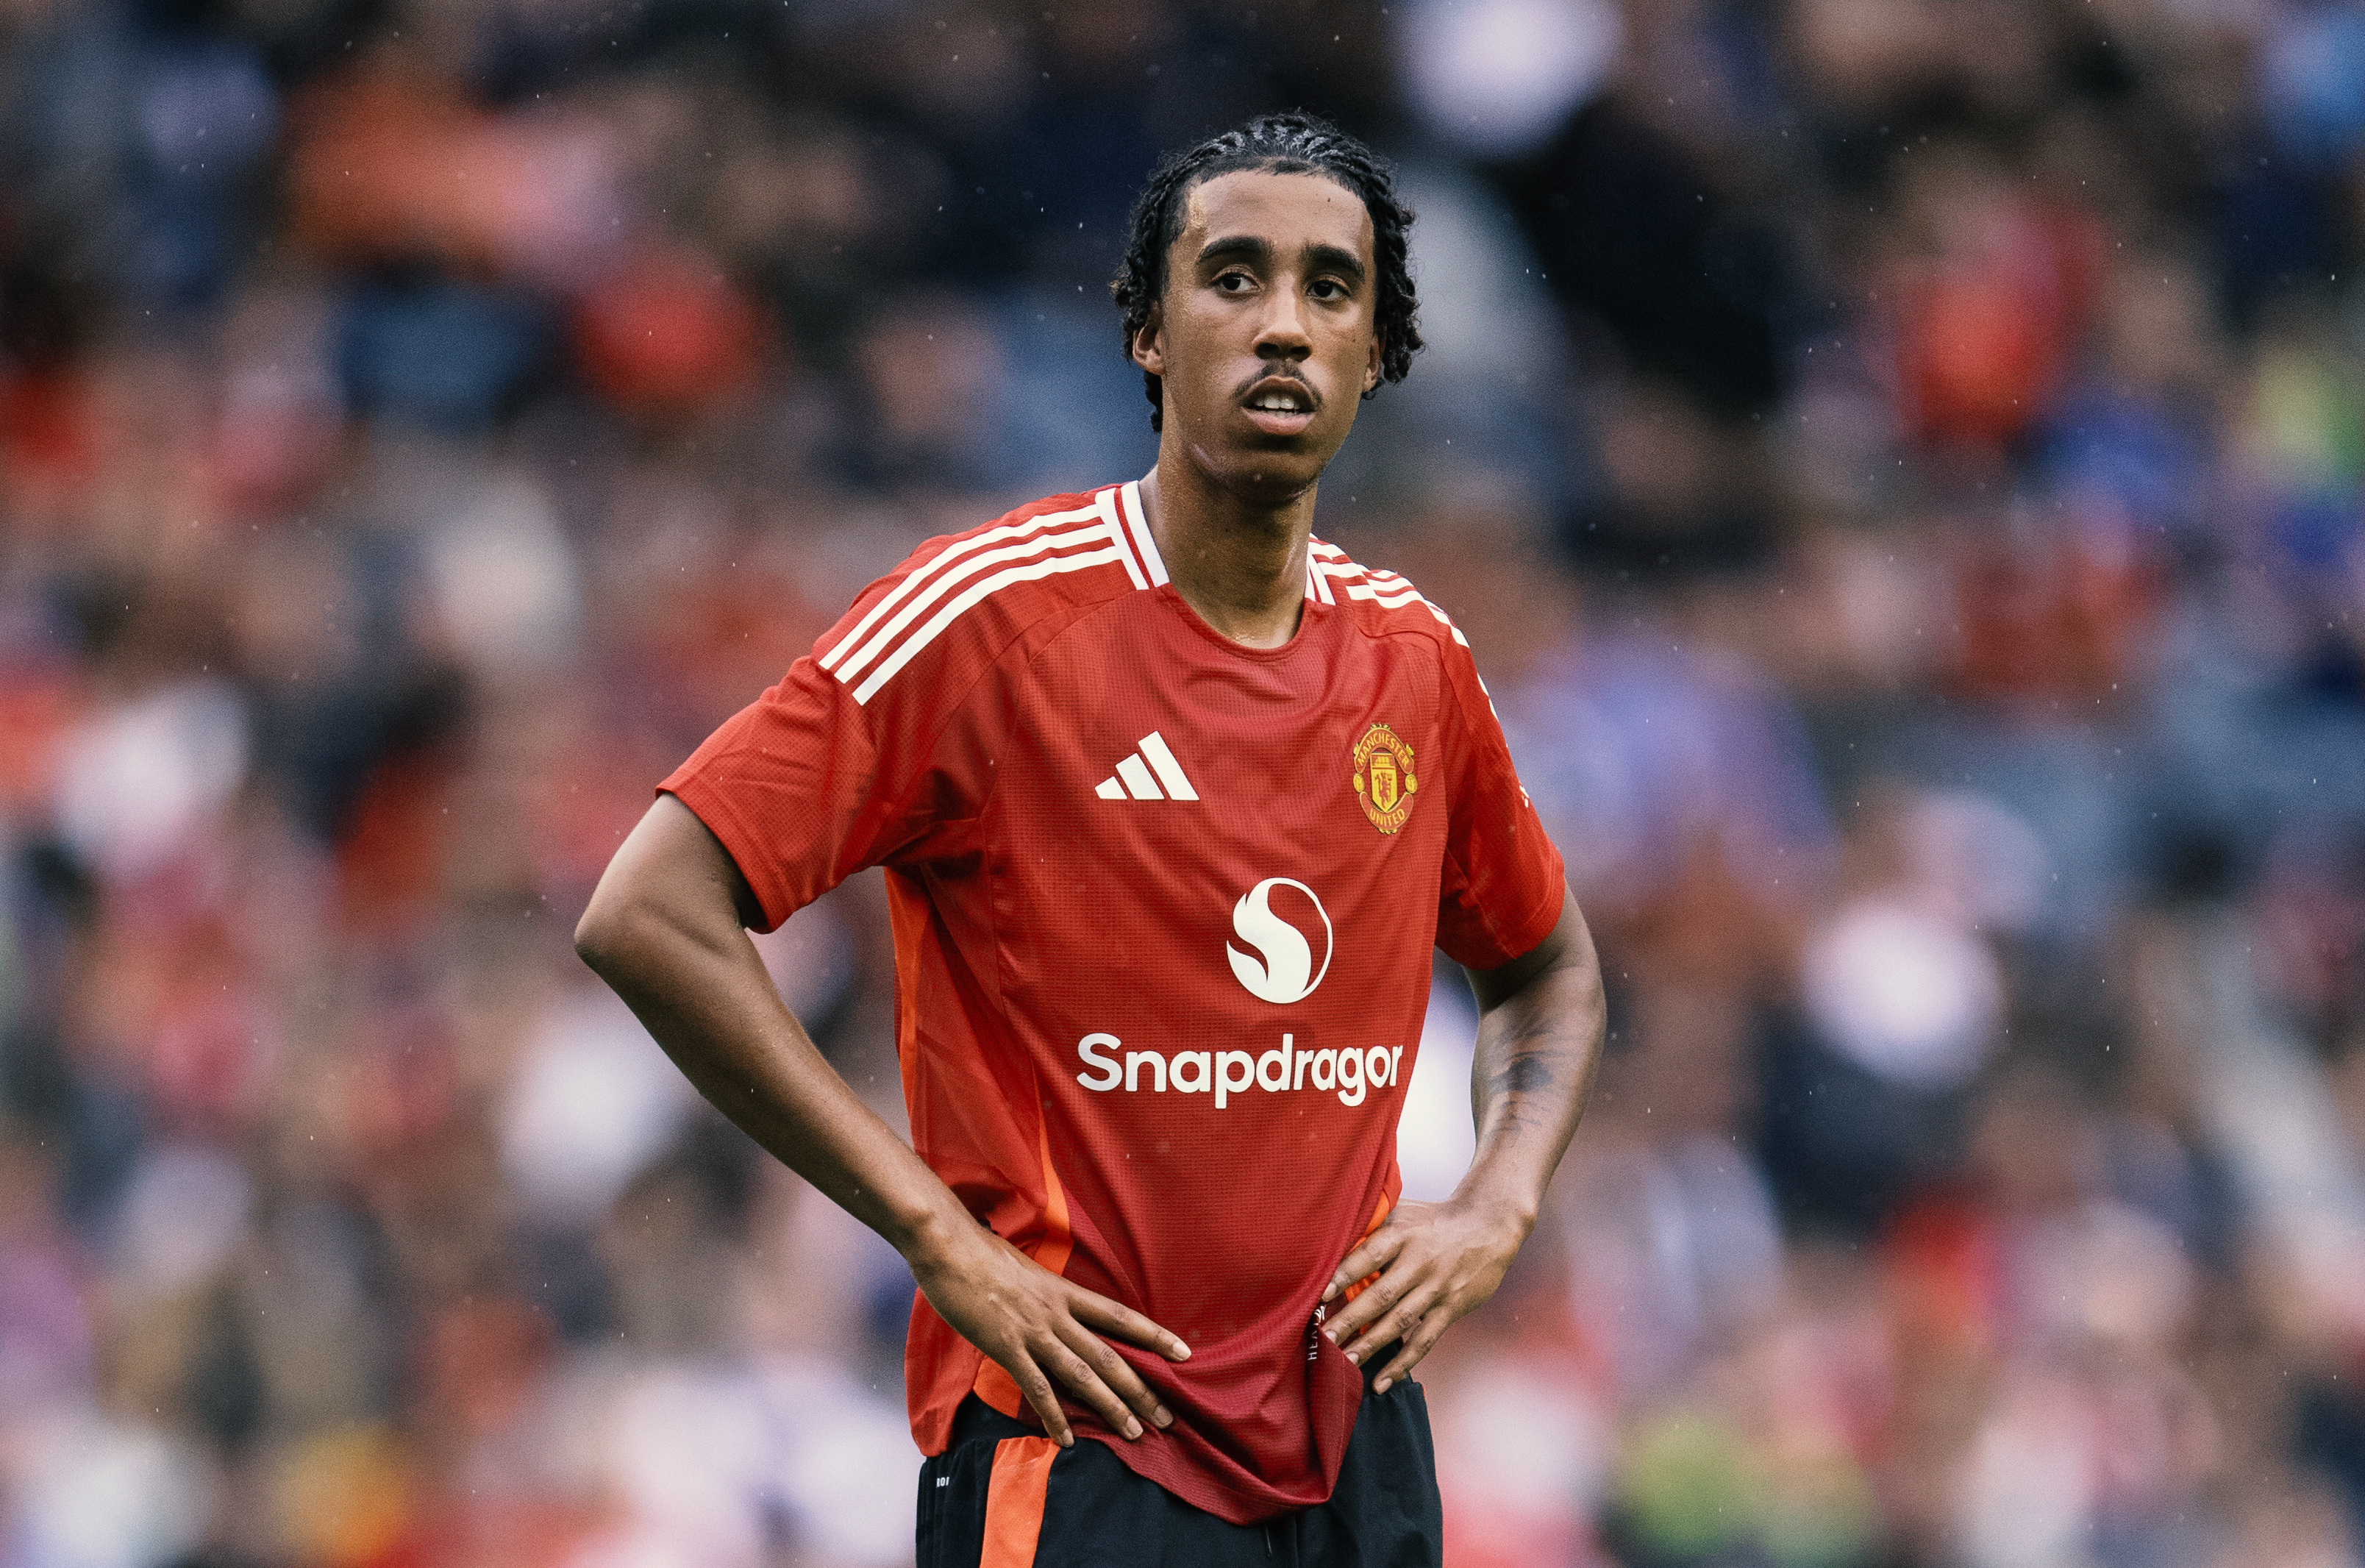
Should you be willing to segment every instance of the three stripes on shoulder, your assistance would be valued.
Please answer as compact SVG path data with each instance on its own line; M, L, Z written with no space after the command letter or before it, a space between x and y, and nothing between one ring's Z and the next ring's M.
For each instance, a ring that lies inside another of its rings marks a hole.
M864 704L967 611L1003 588L1071 573L1120 569L1138 591L1167 584L1168 575L1141 509L1136 482L1103 489L1085 506L1022 519L970 535L919 566L869 609L818 662ZM1357 566L1334 544L1309 541L1306 597L1327 604L1364 599L1385 610L1419 606L1466 648L1467 641L1444 612L1397 574ZM1170 790L1172 799L1197 799Z
M817 661L852 690L857 703L868 703L887 682L960 617L988 597L1014 585L1111 566L1121 567L1137 589L1167 580L1145 526L1130 530L1119 513L1116 489L1110 487L1084 507L1030 517L970 535L921 564L868 610L848 633Z

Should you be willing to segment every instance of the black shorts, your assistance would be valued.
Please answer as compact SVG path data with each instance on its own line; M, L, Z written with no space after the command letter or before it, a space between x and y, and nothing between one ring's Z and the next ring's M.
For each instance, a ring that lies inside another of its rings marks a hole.
M1047 1484L1039 1472L1042 1431L1000 1414L970 1394L958 1410L947 1451L924 1462L919 1482L916 1568L1440 1568L1443 1523L1425 1397L1418 1383L1405 1377L1383 1395L1365 1392L1332 1496L1324 1504L1252 1525L1234 1525L1184 1502L1127 1468L1105 1444L1087 1439L1050 1453ZM1037 1439L1003 1449L1007 1439Z

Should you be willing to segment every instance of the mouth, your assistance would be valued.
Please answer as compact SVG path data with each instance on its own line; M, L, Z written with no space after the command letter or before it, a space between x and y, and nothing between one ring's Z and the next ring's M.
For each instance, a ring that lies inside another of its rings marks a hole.
M1241 407L1251 423L1267 435L1284 436L1299 434L1310 425L1320 401L1311 386L1292 377L1268 375L1256 382L1241 398Z

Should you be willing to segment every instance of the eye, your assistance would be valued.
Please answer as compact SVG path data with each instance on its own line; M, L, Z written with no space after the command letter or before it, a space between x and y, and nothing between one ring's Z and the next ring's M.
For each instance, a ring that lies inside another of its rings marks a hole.
M1326 300L1341 299L1347 297L1348 290L1339 280L1328 278L1318 278L1310 285L1310 290L1317 298Z
M1239 293L1253 286L1253 279L1245 272L1238 270L1230 270L1217 275L1214 283L1219 290L1229 293Z

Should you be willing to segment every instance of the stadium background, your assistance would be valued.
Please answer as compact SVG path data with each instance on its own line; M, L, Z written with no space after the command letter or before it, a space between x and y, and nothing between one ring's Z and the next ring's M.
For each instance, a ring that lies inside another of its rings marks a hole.
M713 1568L907 1562L912 1473L896 1362L910 1281L891 1252L722 1128L571 956L570 924L651 785L919 537L1149 466L1148 413L1104 295L1128 201L1156 152L1276 106L1328 112L1400 160L1431 348L1373 403L1321 492L1323 534L1413 577L1465 628L1604 946L1615 1036L1597 1100L1518 1270L1428 1364L1456 1565L2338 1568L2365 1537L2365 8L2288 0L1418 0L1387 6L1129 0L4 0L0 41L0 1562L9 1568ZM835 1063L892 1114L888 951L875 877L801 914L765 953ZM1441 1193L1466 1150L1467 994L1441 976L1403 1140L1413 1191Z

